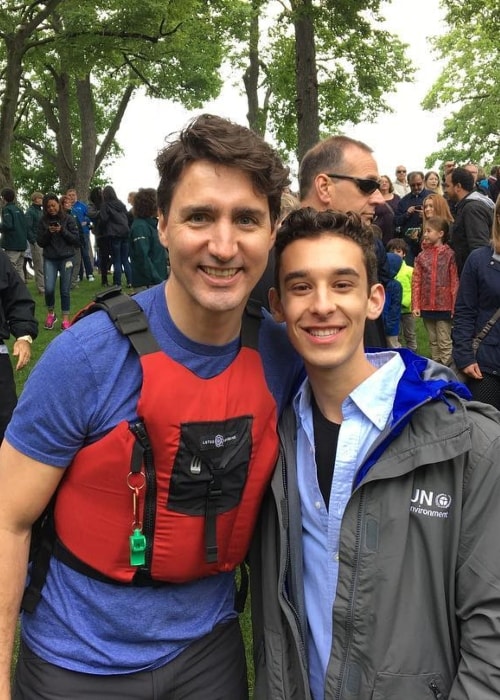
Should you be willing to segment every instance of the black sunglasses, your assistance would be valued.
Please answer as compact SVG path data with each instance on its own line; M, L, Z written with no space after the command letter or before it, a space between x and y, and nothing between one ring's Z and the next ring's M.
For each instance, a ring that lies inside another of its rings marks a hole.
M327 177L335 179L339 179L348 180L354 182L360 191L365 194L369 195L380 189L380 182L374 179L368 178L370 179L359 178L350 176L331 173L326 173Z

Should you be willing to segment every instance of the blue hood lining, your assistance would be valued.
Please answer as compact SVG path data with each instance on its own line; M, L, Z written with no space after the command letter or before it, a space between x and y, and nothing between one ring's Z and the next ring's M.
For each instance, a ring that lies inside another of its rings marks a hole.
M383 453L391 442L400 435L404 428L410 421L414 411L420 406L431 401L443 400L451 414L456 410L446 397L445 392L452 392L467 400L471 398L471 393L465 385L459 382L441 378L431 379L424 379L424 373L429 367L427 358L422 357L405 348L397 350L404 362L406 368L397 386L394 403L390 431L371 453L356 474L353 489L359 485L373 465Z

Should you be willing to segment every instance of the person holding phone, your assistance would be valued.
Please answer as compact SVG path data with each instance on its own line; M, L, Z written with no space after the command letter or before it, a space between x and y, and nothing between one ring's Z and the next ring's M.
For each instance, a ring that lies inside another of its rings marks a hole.
M44 196L42 204L43 213L39 225L37 235L37 242L43 250L44 266L44 278L45 300L47 308L47 314L44 325L45 330L54 330L57 319L55 312L55 290L57 275L60 274L60 289L62 318L61 329L66 330L69 326L71 276L73 268L73 257L76 249L79 245L79 235L77 225L73 217L67 214L60 205L57 195L50 193Z
M399 237L405 238L408 244L408 253L405 261L412 266L415 258L420 251L420 235L422 226L423 208L424 199L432 192L424 188L424 173L420 171L413 171L408 176L408 182L410 186L410 192L402 198L398 205L395 216L395 222L396 232Z

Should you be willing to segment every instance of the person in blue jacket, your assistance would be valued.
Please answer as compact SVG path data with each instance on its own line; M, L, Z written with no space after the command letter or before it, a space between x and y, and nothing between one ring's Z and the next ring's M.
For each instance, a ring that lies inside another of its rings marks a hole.
M491 244L477 248L470 253L465 262L460 280L454 315L452 334L453 348L452 352L454 361L459 370L465 375L467 384L475 399L489 403L500 410L500 317L490 326L490 321L500 307L500 199L496 199ZM488 331L475 349L475 340L486 327Z
M384 328L388 347L395 348L400 347L399 337L401 308L403 291L401 282L396 278L402 264L402 258L395 253L387 252L387 260L390 278L385 285L385 301L382 317L383 315Z

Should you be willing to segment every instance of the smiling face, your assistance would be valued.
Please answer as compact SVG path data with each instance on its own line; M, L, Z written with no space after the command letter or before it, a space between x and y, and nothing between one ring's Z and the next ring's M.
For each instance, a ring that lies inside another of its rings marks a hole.
M354 386L362 382L373 370L364 353L363 340L365 320L377 318L382 311L384 302L383 286L377 283L369 288L365 264L361 247L347 237L330 233L324 233L314 237L298 239L287 245L281 254L279 278L280 282L280 296L275 289L271 293L271 304L276 321L286 321L290 341L303 358L309 375L328 370Z
M433 197L428 197L424 200L423 205L423 211L424 217L428 219L429 218L434 215L434 202Z
M193 340L218 344L226 342L238 332L243 310L251 291L263 273L267 263L269 251L274 241L267 196L256 191L249 176L241 170L200 160L186 166L174 192L168 216L161 214L159 220L159 233L161 242L169 251L171 270L167 285L167 300L170 313L178 328Z

